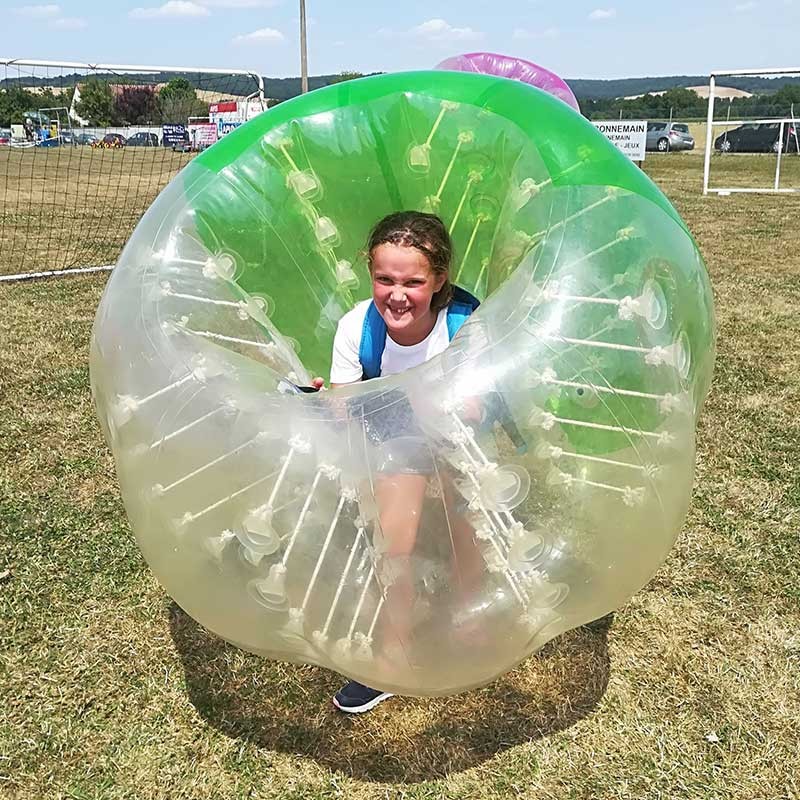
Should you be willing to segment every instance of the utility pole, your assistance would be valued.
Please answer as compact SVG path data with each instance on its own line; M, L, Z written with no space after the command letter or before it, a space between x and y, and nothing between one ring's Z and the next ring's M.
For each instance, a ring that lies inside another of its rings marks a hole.
M308 93L308 78L307 55L306 17L305 0L300 0L300 49L301 71L301 93Z

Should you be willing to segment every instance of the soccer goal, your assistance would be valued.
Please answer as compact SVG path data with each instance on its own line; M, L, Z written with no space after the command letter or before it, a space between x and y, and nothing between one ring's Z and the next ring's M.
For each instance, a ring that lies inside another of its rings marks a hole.
M794 103L787 103L788 108L778 109L772 108L773 116L731 119L731 105L726 106L727 115L718 115L719 109L715 109L715 99L718 79L727 77L800 78L800 69L786 68L772 68L749 70L716 71L710 74L704 161L703 194L713 193L722 196L738 193L800 193L800 119L796 119ZM733 155L741 153L762 153L758 159L750 159L745 168L738 169ZM720 175L724 185L714 187L710 184L712 162Z
M194 155L268 107L263 78L256 71L193 67L99 64L0 58L0 281L111 269L133 229L156 196Z

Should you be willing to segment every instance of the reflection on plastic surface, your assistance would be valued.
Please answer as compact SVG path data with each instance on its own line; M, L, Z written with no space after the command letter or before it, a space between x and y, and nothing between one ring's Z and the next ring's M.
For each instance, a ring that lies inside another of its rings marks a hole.
M599 134L563 104L524 85L481 75L432 72L372 78L312 93L262 114L198 158L166 189L140 223L109 282L95 321L90 368L97 410L115 459L126 508L141 549L165 589L204 626L243 648L266 656L320 664L372 685L410 694L443 694L486 683L563 631L614 610L643 585L665 557L684 519L692 484L695 424L710 381L714 343L713 309L705 268L692 239L663 195ZM362 249L370 226L390 210L435 207L454 236L453 277L484 301L443 354L409 373L320 394L293 393L291 386L327 372L337 320L371 290Z

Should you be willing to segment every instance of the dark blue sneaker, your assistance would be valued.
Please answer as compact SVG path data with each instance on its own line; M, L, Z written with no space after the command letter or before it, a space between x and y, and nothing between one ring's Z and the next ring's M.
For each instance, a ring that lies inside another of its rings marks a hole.
M369 711L383 701L393 696L392 694L371 688L355 681L350 681L333 697L333 703L336 708L346 713L363 713Z

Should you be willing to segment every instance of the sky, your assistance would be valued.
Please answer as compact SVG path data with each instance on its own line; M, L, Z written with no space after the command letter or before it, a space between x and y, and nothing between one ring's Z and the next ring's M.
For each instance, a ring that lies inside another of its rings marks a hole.
M764 67L800 68L797 37L800 26L800 0L711 0L707 2L633 2L629 0L580 0L574 3L551 0L413 0L386 2L376 0L307 0L309 74L429 69L447 56L465 52L491 51L527 58L567 78L601 78L708 73L712 70ZM0 0L3 24L0 36L0 57L193 67L245 68L274 78L299 75L299 0L116 0L112 2L62 0L58 2L30 3Z

